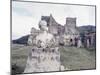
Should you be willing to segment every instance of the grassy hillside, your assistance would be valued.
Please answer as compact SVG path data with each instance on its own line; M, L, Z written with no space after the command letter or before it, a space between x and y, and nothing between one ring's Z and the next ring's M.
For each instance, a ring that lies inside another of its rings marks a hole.
M95 50L91 50L91 51L87 49L83 48L69 47L61 47L60 50L61 56L61 60L62 64L71 70L76 70L89 69L94 69L95 67Z
M61 58L61 64L62 64L68 68L68 69L73 70L88 69L94 69L95 67L95 50L90 50L83 48L68 47L60 47L59 50L60 50ZM18 73L22 73L24 71L27 59L29 53L32 48L32 46L27 46L15 44L13 44L12 47L11 56L12 54L11 58L12 60L12 64L16 64L17 67L16 70Z

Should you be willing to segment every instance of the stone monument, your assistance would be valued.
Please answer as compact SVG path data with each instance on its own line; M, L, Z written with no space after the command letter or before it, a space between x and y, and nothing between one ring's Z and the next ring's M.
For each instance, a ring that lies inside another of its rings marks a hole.
M55 71L59 71L64 70L64 66L61 65L60 58L60 53L58 45L57 45L55 37L53 36L54 35L48 32L47 22L45 20L41 20L39 23L39 28L40 26L41 33L39 33L33 40L32 35L30 35L31 37L30 36L29 41L33 41L29 44L33 47L28 57L26 66L24 72L24 73L37 72L46 72ZM33 43L35 44L32 44Z

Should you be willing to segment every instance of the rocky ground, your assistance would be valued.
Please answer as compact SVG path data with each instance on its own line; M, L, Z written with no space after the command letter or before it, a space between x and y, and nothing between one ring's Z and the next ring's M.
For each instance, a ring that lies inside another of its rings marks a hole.
M62 46L59 48L61 56L61 61L62 65L63 65L67 68L71 70L78 70L91 69L95 69L96 65L95 64L95 51L96 50L92 49L81 48L71 47ZM27 58L29 53L32 48L32 46L28 46L16 44L12 44L11 56L12 70L13 70L12 72L16 70L16 72L21 73L23 72L26 64Z

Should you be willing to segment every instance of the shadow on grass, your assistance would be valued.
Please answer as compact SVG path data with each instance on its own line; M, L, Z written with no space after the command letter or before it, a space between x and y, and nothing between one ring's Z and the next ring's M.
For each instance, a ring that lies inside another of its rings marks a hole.
M19 73L23 73L24 71L24 67L21 67L15 64L13 65L12 66L12 70L11 75L15 75Z

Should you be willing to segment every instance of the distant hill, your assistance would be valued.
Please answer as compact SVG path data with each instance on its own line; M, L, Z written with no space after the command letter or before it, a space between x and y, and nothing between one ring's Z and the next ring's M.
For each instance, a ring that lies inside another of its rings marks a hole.
M84 34L86 32L90 33L91 32L96 32L96 26L88 25L86 26L79 26L78 28L79 32Z
M30 35L27 35L23 36L20 38L13 40L12 41L13 44L25 44L26 46L29 36ZM38 30L33 27L32 28L32 32L36 32L35 33L40 31Z
M23 36L20 38L12 41L13 44L27 44L28 39L29 35L25 35L27 36Z

